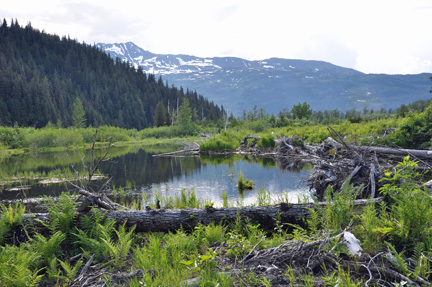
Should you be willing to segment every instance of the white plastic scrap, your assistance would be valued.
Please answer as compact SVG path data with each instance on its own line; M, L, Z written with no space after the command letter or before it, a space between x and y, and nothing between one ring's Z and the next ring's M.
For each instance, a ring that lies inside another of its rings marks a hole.
M342 236L341 239L341 243L345 245L346 247L347 252L351 255L358 256L362 255L361 254L362 249L360 245L360 241L351 233L347 231L345 231Z

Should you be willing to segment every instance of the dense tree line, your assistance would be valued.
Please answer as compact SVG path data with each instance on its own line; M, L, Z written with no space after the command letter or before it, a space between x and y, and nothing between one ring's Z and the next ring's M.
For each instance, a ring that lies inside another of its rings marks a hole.
M172 118L177 115L179 107L186 98L195 113L194 121L215 121L223 117L224 110L195 92L171 86L151 74L145 74L141 68L136 69L131 64L115 60L94 46L81 43L69 38L51 35L33 28L30 23L22 28L15 19L10 25L4 19L0 29L0 125L7 126L11 125L42 127L50 122L59 126L68 127L74 125L73 112L74 103L78 98L84 106L86 126L110 125L126 128L141 129L155 125L156 117L156 105L160 102L166 112L162 120L158 120L157 125L173 124Z

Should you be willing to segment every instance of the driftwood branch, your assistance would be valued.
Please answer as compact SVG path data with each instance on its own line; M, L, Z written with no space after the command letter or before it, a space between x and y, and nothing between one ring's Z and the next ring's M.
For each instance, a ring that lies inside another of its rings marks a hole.
M91 155L91 160L89 164L89 172L88 179L87 183L85 187L85 190L88 190L92 178L95 173L99 168L99 167L103 160L105 160L105 159L109 152L110 148L111 147L113 138L111 137L106 151L104 155L100 158L94 166L93 167L94 161L94 154L95 142L96 144L98 130L96 128L94 139L92 146Z
M96 129L92 146L91 153L91 158L88 169L88 176L86 185L79 186L75 184L70 181L66 181L77 189L80 195L79 199L83 198L82 203L78 208L78 212L83 212L90 209L90 206L102 208L107 210L111 210L115 209L119 205L112 202L106 195L102 194L97 194L89 191L92 178L99 168L101 164L105 159L109 152L111 146L113 138L111 137L107 148L103 156L95 163L94 153L95 151L95 142L96 144L98 130ZM98 193L100 193L104 187L111 181L111 177L103 184Z

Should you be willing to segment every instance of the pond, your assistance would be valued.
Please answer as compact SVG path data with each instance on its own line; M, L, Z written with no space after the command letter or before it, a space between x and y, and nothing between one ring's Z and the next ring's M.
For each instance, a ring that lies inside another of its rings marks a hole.
M312 167L307 165L301 167L295 166L288 169L280 167L273 159L265 158L250 158L238 155L199 156L175 157L153 156L160 153L176 150L177 146L160 145L162 146L126 146L112 148L109 153L110 159L103 162L100 167L101 172L107 178L92 182L91 188L96 191L109 179L110 191L114 190L115 194L122 192L131 198L138 198L145 204L157 198L179 195L182 190L193 191L200 200L210 200L220 207L224 192L231 203L248 205L254 203L259 193L267 192L272 199L283 198L292 202L297 202L299 197L303 199L310 195L305 183L306 178L312 171ZM38 174L49 174L53 177L61 177L62 173L70 172L86 176L91 155L90 151L69 151L65 152L28 154L2 159L0 172L9 176L19 174L19 180L12 184L6 184L0 185L0 200L11 200L19 198L37 198L44 195L57 196L62 192L76 190L70 183L48 184L41 184L39 179L27 179ZM240 193L237 188L237 182L241 172L244 178L252 180L254 184L253 190ZM27 187L19 191L11 189L12 186ZM101 149L95 157L100 157L105 151Z

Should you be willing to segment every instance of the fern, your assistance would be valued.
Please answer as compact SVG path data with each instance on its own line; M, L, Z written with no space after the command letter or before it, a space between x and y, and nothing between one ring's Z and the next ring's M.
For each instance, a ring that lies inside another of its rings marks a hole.
M393 238L393 243L400 249L405 248L412 252L418 242L423 242L427 248L431 248L430 230L432 226L432 199L426 191L418 186L417 179L420 175L416 171L418 163L410 161L407 156L403 161L397 165L395 171L384 178L385 183L379 191L389 196L391 204L388 216L392 225L393 230L391 234Z
M328 186L324 194L324 198L327 204L323 207L319 206L317 201L314 206L320 216L320 222L323 227L328 230L332 230L336 231L343 230L349 223L353 219L354 215L353 213L354 201L360 189L361 188L356 189L346 181L342 186L340 192L334 192L331 186Z
M73 280L76 276L83 263L83 261L81 260L77 261L77 263L72 267L69 262L65 261L62 261L58 259L58 263L59 262L63 269L64 276L63 277L67 280Z
M104 213L96 209L92 209L90 216L86 215L82 216L80 220L83 230L79 229L72 235L77 239L73 242L84 251L92 254L94 253L97 259L101 260L107 257L109 249L103 240L110 241L115 230L115 220L111 219L104 219Z
M119 230L115 231L117 235L117 242L113 242L112 240L102 239L108 248L112 263L119 268L125 267L125 262L130 250L133 239L134 230L136 229L134 225L127 234L125 225L126 224L119 226Z
M10 226L7 224L2 220L0 220L0 245L5 241L8 236L10 230Z
M306 219L308 228L312 231L313 234L317 234L317 233L319 226L319 213L313 208L306 208L310 211L309 212Z
M86 215L81 216L80 219L81 228L85 230L92 232L90 233L94 232L97 227L98 224L103 223L104 223L105 219L105 214L107 213L104 213L98 209L93 208L90 212L90 215L84 214Z
M0 286L37 286L43 276L38 274L40 270L36 270L40 256L39 254L32 251L27 244L23 244L19 247L6 245L0 249Z
M410 271L406 262L402 255L403 253L404 252L398 253L395 248L391 243L387 243L387 245L389 249L390 252L388 256L389 260L400 272L406 276L410 275Z
M94 254L96 258L100 260L104 259L108 255L108 251L109 251L107 247L102 240L98 239L91 238L83 231L78 229L77 233L72 234L76 237L76 239L75 244L80 246L83 251L87 253Z
M422 242L418 242L414 248L413 257L414 262L415 260L415 266L414 275L415 277L419 276L425 279L428 279L430 271L430 262L428 256L424 255L425 249L425 244Z
M80 260L72 267L70 263L66 261L61 261L61 260L54 257L49 261L49 262L46 268L46 272L48 277L48 280L52 282L56 282L56 286L62 284L58 284L60 283L69 281L74 279L76 276L84 261ZM59 268L59 263L58 265L59 262L62 269Z
M58 231L62 232L68 236L72 231L72 224L75 217L75 204L68 194L62 193L59 198L57 202L54 202L54 199L50 197L45 197L45 199L48 210L50 221L48 224L45 224L52 234L56 233Z
M23 215L25 213L25 209L27 208L17 201L14 206L13 208L11 204L10 203L8 207L4 206L6 205L0 204L0 207L2 211L1 216L1 221L3 221L7 224L12 228L17 226L22 225Z
M53 258L56 258L56 255L61 255L62 251L60 247L61 244L66 238L65 234L60 231L57 231L48 239L40 234L35 234L33 239L34 243L33 245L36 252L42 255L42 259L45 264L49 265Z
M59 283L60 280L62 279L61 272L58 268L57 259L56 257L52 257L49 261L46 268L46 272L49 281Z

